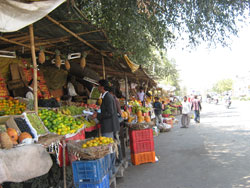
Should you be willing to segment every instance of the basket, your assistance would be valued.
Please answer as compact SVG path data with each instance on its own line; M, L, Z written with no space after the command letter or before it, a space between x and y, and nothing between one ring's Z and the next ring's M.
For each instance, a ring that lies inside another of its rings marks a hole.
M146 163L151 163L149 162L154 163L155 161L155 153L154 151L152 152L147 152L135 154L131 154L131 160L134 165L138 165Z
M113 151L115 147L115 143L111 143L107 145L98 146L96 147L82 148L82 145L91 139L87 139L85 140L69 140L67 143L68 152L70 152L74 154L79 158L83 159L92 160L101 158Z
M140 130L152 128L155 124L154 122L150 122L136 123L128 123L127 121L126 125L132 130Z

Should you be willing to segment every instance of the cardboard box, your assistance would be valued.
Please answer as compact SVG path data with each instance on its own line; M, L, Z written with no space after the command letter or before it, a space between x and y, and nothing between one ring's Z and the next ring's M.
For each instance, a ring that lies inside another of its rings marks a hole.
M17 115L15 116L1 116L0 119L0 124L4 124L8 127L6 128L14 128L17 132L19 135L21 132L16 123L14 119L16 117L24 117L20 115L19 116Z
M10 64L10 69L12 80L17 80L21 79L19 72L19 65L15 63L11 63L13 64Z
M17 80L12 80L7 82L8 88L10 90L18 89L19 88L23 88L25 86L23 80L19 80L21 79Z

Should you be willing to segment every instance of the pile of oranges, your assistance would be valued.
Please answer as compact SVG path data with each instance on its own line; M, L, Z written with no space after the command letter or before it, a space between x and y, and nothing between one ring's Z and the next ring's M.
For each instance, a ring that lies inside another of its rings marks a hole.
M14 99L11 98L7 99L0 99L0 116L7 115L19 115L23 113L23 112L26 108L26 104L21 102L17 99Z
M104 137L97 137L93 139L88 141L82 145L82 148L95 147L105 145L107 145L111 143L114 143L114 140L112 138Z

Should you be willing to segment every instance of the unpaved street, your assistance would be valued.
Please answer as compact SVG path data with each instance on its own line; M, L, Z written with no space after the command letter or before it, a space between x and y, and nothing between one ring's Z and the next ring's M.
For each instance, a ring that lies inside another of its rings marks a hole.
M220 104L219 105L203 103L203 110L201 114L201 124L196 124L192 121L190 128L181 130L180 125L175 125L174 129L168 133L163 133L159 136L155 138L155 147L156 153L160 158L159 162L152 164L145 164L138 166L131 166L126 170L124 178L118 181L118 188L245 188L250 187L250 102L237 102L233 101L231 109L226 109L224 105Z

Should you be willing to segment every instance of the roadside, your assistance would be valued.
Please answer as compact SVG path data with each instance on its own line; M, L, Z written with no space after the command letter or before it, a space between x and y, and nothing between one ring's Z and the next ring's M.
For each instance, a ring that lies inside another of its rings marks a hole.
M159 136L155 138L155 147L156 153L160 158L159 162L152 164L146 164L138 166L130 166L125 172L125 178L118 180L118 188L129 188L133 187L140 188L152 188L154 187L161 188L229 188L250 187L250 165L249 161L250 153L249 143L250 139L250 128L249 123L250 117L247 110L247 103L237 102L233 104L231 109L227 109L222 105L212 105L204 104L200 124L191 124L190 128L186 129L180 129L180 125L175 125L174 129L168 133L163 133Z

